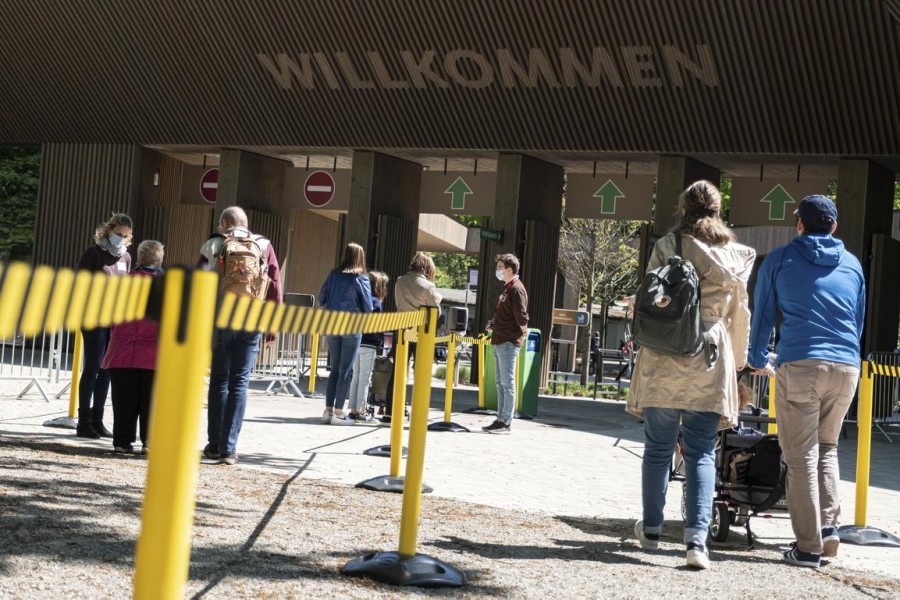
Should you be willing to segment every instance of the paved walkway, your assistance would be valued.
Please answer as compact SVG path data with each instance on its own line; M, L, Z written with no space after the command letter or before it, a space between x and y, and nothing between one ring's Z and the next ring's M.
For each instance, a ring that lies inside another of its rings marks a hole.
M640 463L643 446L642 426L623 410L623 402L568 398L540 397L539 414L534 420L516 420L510 436L492 436L479 430L493 417L460 412L477 404L477 392L472 388L462 388L455 392L453 421L470 428L472 433L428 432L424 479L437 495L514 510L540 511L548 514L581 517L637 518L640 513ZM389 443L389 427L338 427L319 424L324 402L322 398L298 398L287 395L267 396L263 386L255 383L238 449L241 468L294 472L304 466L303 478L329 480L350 485L372 477L389 474L389 459L361 454L368 448ZM15 398L25 386L22 382L0 381L0 434L13 433L75 444L108 445L109 441L76 440L72 431L42 427L43 421L66 414L66 400L45 401L33 390L22 399ZM895 444L876 431L873 442L867 524L900 535L900 428L893 426ZM842 545L840 565L896 578L900 549ZM856 431L851 426L839 450L842 475L843 523L852 523L855 507ZM789 522L782 513L771 518L753 518L753 530L764 542L788 544L793 538ZM680 519L681 484L672 483L666 519ZM430 421L442 421L444 388L433 388ZM198 450L204 442L205 420L198 441ZM741 528L730 535L742 538ZM111 410L106 423L111 427Z

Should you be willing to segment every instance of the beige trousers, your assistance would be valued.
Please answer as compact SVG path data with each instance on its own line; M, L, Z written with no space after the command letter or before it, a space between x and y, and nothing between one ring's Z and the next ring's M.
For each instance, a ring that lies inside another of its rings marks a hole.
M840 503L838 494L839 468L837 458L837 445L842 422L855 392L859 376L859 367L847 364L812 359L785 363L779 366L776 373L776 413L779 441L787 467L787 502L793 529L800 551L821 554L823 550L821 531L822 527L836 527L840 511Z

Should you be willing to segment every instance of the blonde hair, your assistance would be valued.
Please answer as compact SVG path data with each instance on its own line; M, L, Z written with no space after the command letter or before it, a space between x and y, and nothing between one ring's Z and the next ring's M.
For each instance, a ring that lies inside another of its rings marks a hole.
M161 266L164 258L164 247L161 242L154 240L144 240L138 245L137 254L137 265L140 266L144 265L149 266Z
M720 192L716 186L707 180L700 180L693 183L684 190L679 198L679 207L681 214L681 221L672 231L676 233L687 233L700 240L712 245L719 245L735 241L736 237L722 220L719 213L721 209L722 200Z
M337 268L343 272L357 274L361 274L366 273L365 250L358 244L351 242L345 248L342 259Z
M423 252L419 251L413 257L409 265L409 270L418 272L424 274L429 281L433 281L435 276L435 266L432 258Z
M109 237L110 233L118 226L124 226L133 229L133 224L132 220L127 214L121 213L112 213L110 219L98 226L93 235L93 239L98 242Z
M372 292L373 296L377 297L380 301L384 301L387 295L389 287L389 278L387 274L379 271L370 271L368 274L370 279Z

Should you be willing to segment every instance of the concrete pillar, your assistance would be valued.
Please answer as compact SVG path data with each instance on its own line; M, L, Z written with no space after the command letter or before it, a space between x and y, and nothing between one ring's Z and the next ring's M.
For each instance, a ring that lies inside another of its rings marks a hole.
M522 262L522 279L529 296L530 327L541 329L543 336L544 373L550 358L549 354L558 252L558 239L561 222L564 170L560 167L528 156L517 154L501 154L498 158L497 189L494 216L487 227L503 232L503 241L483 240L479 273L478 294L475 319L476 327L483 330L494 309L501 288L495 277L495 255L503 253L514 253ZM527 231L533 237L528 240Z
M359 243L365 249L368 266L388 273L392 282L406 272L409 261L416 250L419 214L419 199L422 165L371 151L355 151L353 160L349 211L345 220L344 241ZM393 295L389 294L385 310L394 310Z
M898 263L897 244L890 242L895 178L894 173L867 159L844 159L839 162L837 194L838 226L835 236L843 241L847 249L860 259L867 281L868 306L863 344L864 353L877 350L891 351L896 344L897 321L898 317L897 302L896 271L891 269ZM873 239L883 235L881 242L873 245Z

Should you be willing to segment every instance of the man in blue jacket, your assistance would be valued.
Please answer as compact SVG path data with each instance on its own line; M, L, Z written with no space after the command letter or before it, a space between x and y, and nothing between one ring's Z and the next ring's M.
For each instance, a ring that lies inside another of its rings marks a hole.
M837 208L826 196L814 195L803 198L796 212L798 238L772 251L762 263L755 288L750 340L749 364L760 373L776 377L776 399L779 441L787 467L787 501L792 525L797 541L784 555L784 561L799 566L818 568L822 557L836 556L840 540L836 531L839 514L837 446L841 424L854 395L859 376L860 344L865 305L865 282L860 263L833 234L837 225ZM778 311L783 315L773 358L769 356L768 346Z

